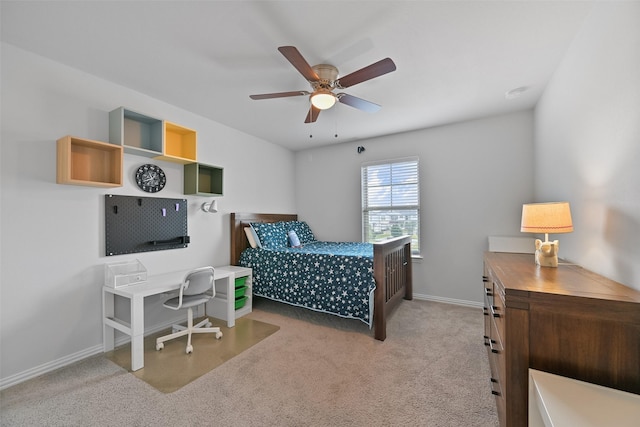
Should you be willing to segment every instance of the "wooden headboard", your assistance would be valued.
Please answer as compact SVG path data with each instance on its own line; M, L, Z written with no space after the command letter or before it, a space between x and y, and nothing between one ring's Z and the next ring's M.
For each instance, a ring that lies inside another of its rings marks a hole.
M241 253L249 246L244 230L251 222L264 222L293 221L297 220L297 214L274 214L252 213L230 213L230 264L233 265L238 265Z

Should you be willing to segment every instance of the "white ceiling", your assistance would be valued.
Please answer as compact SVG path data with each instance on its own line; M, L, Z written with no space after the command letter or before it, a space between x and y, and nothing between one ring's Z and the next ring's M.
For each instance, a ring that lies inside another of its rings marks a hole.
M293 150L396 133L533 107L592 7L593 2L569 1L258 1L1 1L2 41L36 53L100 77ZM381 105L381 111L371 114L340 104L322 113L315 124L303 124L310 104L306 96L254 101L248 95L310 89L309 84L276 49L284 45L295 45L310 64L328 63L337 66L343 76L388 56L394 60L398 70L342 91ZM516 99L505 100L505 91L524 86L531 88Z

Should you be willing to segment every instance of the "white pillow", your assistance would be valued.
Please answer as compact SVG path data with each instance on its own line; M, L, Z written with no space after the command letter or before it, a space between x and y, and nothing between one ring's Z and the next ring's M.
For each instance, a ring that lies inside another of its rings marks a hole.
M252 248L262 247L255 231L252 227L244 227L244 230L247 237L247 239L249 243Z

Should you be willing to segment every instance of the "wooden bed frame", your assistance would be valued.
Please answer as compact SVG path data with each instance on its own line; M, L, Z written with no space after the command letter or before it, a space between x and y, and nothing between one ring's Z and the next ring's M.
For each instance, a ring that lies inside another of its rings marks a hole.
M412 266L411 259L410 236L404 236L391 239L383 243L375 243L373 261L376 286L374 293L374 338L382 341L386 339L386 320L391 311L404 299L412 300ZM231 265L238 265L241 253L249 246L244 230L252 222L266 222L293 221L297 220L297 214L230 213L230 220L231 230L230 239Z

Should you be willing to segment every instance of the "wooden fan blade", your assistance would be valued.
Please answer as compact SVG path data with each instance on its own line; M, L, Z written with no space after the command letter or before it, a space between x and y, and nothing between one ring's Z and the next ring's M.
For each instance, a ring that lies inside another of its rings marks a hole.
M306 80L315 82L319 80L319 77L297 49L293 46L284 46L277 48L293 66L304 76Z
M272 93L266 94L250 95L250 98L254 100L268 99L277 98L297 96L309 95L310 93L306 91L293 91L289 92Z
M312 105L311 106L307 116L305 120L305 123L311 123L316 121L318 117L321 110Z
M336 82L336 86L340 88L346 88L360 83L380 76L396 70L395 63L390 58L386 58L375 63L342 77Z
M382 106L348 94L341 93L337 95L339 102L369 113L374 113L380 110Z

